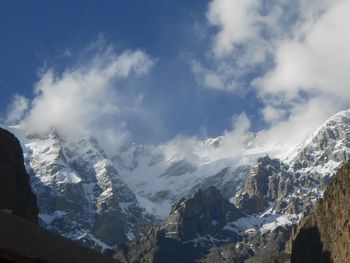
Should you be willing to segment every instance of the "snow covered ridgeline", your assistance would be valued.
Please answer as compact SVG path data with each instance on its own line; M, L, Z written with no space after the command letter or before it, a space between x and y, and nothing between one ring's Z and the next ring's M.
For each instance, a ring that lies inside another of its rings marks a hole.
M169 215L172 205L178 200L185 196L191 195L195 190L207 188L212 185L220 189L227 198L232 197L236 191L240 189L250 167L260 155L260 147L258 153L251 149L254 138L254 134L247 134L246 139L243 143L249 151L239 156L230 153L225 144L224 138L220 137L207 139L202 141L193 141L178 143L174 143L170 145L163 145L158 147L138 145L134 144L126 147L112 158L116 168L119 172L122 179L130 188L135 194L141 206L150 214L154 215L160 219L164 219Z
M173 203L184 194L188 194L195 186L201 183L203 188L211 184L222 185L221 189L231 189L232 183L234 191L241 185L244 175L244 171L231 168L233 163L232 159L216 160L212 162L206 160L201 168L184 160L165 160L163 156L152 149L148 153L146 147L138 146L132 146L132 166L127 167L125 160L118 162L114 157L114 165L108 158L95 139L91 138L71 140L55 131L41 136L21 136L21 131L19 127L13 127L12 131L19 135L23 144L26 166L31 176L31 183L34 191L38 198L40 209L40 222L43 226L71 239L80 241L89 246L101 249L109 248L113 245L123 243L145 232L153 223L150 217L165 218L168 214ZM137 193L137 199L126 183L135 186L127 180L128 178L153 182L155 195L141 194ZM160 169L153 181L140 171L145 167ZM154 182L162 182L164 178L164 184L154 184ZM114 166L122 173L122 178ZM185 189L178 190L185 184ZM219 176L215 175L219 170ZM143 213L144 208L147 213Z
M139 225L143 221L142 212L133 193L120 179L118 173L110 161L94 139L69 140L55 132L40 137L36 136L27 138L24 144L26 165L31 175L31 182L33 190L37 196L40 209L39 217L42 225L68 238L80 241L88 246L100 249L111 248L114 244L122 243L142 232Z
M311 136L297 147L288 151L290 155L285 156L285 152L278 151L270 142L266 142L269 146L265 146L259 134L248 134L243 144L244 151L238 156L229 154L225 149L225 138L221 137L196 142L191 147L191 154L187 155L175 147L149 147L137 145L131 145L115 155L112 159L122 179L136 195L140 204L149 213L163 220L169 214L172 205L183 196L187 196L200 188L204 189L212 185L220 189L226 198L233 197L242 188L244 179L249 175L250 167L256 164L256 160L267 153L271 153L270 156L278 158L289 168L282 173L291 175L282 180L275 179L280 183L280 187L295 187L295 196L303 195L308 192L314 192L314 197L310 197L314 202L321 196L324 188L330 177L349 157L349 127L350 111L345 111L337 114L331 118L324 124ZM292 176L299 176L299 179L292 180ZM267 211L266 206L261 212ZM293 198L288 192L288 198ZM281 188L278 195L282 194ZM277 198L272 198L272 203ZM287 182L291 180L296 183ZM182 148L190 147L186 145Z
M115 243L123 242L136 236L147 223L141 209L158 218L166 218L175 201L196 191L214 185L221 191L225 198L235 199L235 195L243 186L244 179L250 174L254 177L257 173L252 172L251 166L263 152L263 145L253 145L257 135L247 135L247 150L244 156L227 157L220 150L222 138L211 139L201 142L195 147L194 158L178 155L175 151L171 154L158 147L150 147L131 145L119 152L110 160L95 140L91 138L75 140L70 140L53 132L44 136L19 137L24 145L26 165L31 175L33 188L38 197L41 214L40 216L42 225L72 239L80 240L92 247L106 248ZM255 189L249 197L259 197L263 204L261 211L246 215L245 220L250 224L243 226L239 221L229 225L237 232L245 233L273 231L277 227L297 223L302 212L313 207L313 203L322 196L323 190L333 172L349 158L349 115L349 110L338 114L328 120L317 132L285 159L277 161L283 169L273 169L265 174L264 188L269 190ZM273 163L266 163L266 168ZM242 193L249 193L246 188ZM12 130L18 135L19 131Z

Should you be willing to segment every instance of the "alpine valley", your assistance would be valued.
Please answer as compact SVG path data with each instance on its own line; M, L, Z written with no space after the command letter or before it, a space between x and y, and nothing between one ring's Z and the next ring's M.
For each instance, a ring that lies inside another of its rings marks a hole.
M24 134L20 126L6 127L20 139L24 153L24 162L29 175L32 189L37 198L40 225L63 236L115 257L123 262L284 262L289 260L290 238L302 217L311 213L317 202L322 196L333 175L350 159L350 109L334 115L295 148L283 153L265 146L258 134L248 133L243 143L245 150L241 155L223 155L220 147L226 147L225 136L198 141L194 145L190 155L182 154L176 150L161 146L126 145L112 154L107 154L93 137L72 139L54 130L46 134Z

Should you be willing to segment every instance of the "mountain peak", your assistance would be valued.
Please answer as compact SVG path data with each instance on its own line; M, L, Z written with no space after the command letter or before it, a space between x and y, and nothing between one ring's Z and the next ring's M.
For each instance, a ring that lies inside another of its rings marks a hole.
M214 236L220 233L222 229L227 223L235 220L241 215L237 208L233 205L221 195L220 191L213 186L211 186L204 190L199 189L191 198L183 198L174 205L170 214L166 221L162 224L161 228L166 230L166 236L175 239L186 241L194 239L199 236L211 235Z

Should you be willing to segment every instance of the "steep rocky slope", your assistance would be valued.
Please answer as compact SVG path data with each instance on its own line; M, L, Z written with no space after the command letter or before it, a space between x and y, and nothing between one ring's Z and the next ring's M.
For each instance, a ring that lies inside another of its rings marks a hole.
M254 163L259 154L252 151L242 156L236 156L230 153L225 138L219 137L204 140L192 141L186 141L181 144L172 143L171 145L164 145L157 147L137 145L130 145L115 155L113 159L116 168L120 173L121 177L135 194L140 204L148 213L153 215L162 220L168 216L174 203L185 196L189 196L199 189L205 189L212 185L222 191L224 195L228 198L232 197L237 190L241 188L245 177L249 169L250 165ZM252 134L247 134L243 145L248 148L253 139Z
M159 262L194 262L202 259L209 253L212 247L237 241L239 237L238 235L225 228L229 222L233 221L240 217L240 213L233 205L223 198L219 191L214 187L210 187L205 190L199 190L190 198L181 200L173 206L170 216L158 227L150 232L145 238L139 241L135 241L126 246L119 246L117 249L117 258L124 262L151 262L155 263Z
M141 209L133 193L121 180L118 173L104 152L93 138L68 139L54 131L42 136L27 136L23 143L25 150L24 156L28 171L31 175L31 184L34 192L37 196L40 209L39 220L42 226L72 240L78 241L90 247L102 250L110 249L116 244L120 244L142 233L147 225Z
M34 223L38 223L38 208L36 202L36 198L30 187L29 178L24 166L23 153L19 142L15 136L6 130L0 128L0 205L0 209L4 210L12 214Z
M350 208L349 204L350 196L350 161L342 167L332 180L324 194L323 200L318 203L315 209L310 216L303 219L295 235L292 245L292 252L291 261L294 262L348 262L350 257Z
M22 149L19 142L15 136L9 132L0 128L0 232L0 262L22 263L37 262L46 262L50 263L63 262L71 263L86 262L114 262L118 262L108 257L104 257L96 252L79 246L75 243L52 233L38 226L38 208L36 202L36 198L31 189L28 175L25 169Z
M170 243L172 259L176 262L193 262L197 260L204 262L273 262L285 262L289 258L282 253L294 227L298 224L302 215L310 213L317 202L321 197L333 174L349 159L350 149L350 111L345 111L337 114L331 118L287 158L282 160L267 156L259 158L255 165L242 168L242 178L246 178L243 188L237 192L232 200L236 205L235 211L236 218L225 222L224 226L219 224L223 232L216 229L216 233L225 233L220 239L210 234L210 238L203 238L201 231L210 232L211 226L197 222L199 216L194 213L181 213L181 201L175 205L172 212L159 229L152 232L145 241L140 241L124 249L127 253L126 259L132 262L137 261L137 256L146 253L146 262L157 262L154 255L162 255L168 253ZM188 238L183 238L181 230L184 221L188 226L199 225L203 228L197 229L190 235L198 234L197 241L188 243ZM189 244L195 244L196 249L192 248L192 258L183 258L175 260L177 255L183 255L178 250L187 250ZM202 181L203 186L209 184L211 180L216 183L226 176L224 172L206 178ZM200 206L195 200L195 195L185 201L186 204L196 204L192 211L202 211ZM209 221L211 216L206 215L200 220ZM141 249L142 244L147 244L146 249L149 253ZM216 199L215 203L219 206L220 202ZM195 186L194 191L202 188ZM233 176L232 172L229 176Z
M196 226L196 216L173 212L168 216L171 206L179 200L187 200L200 190L204 190L213 185L221 192L225 200L233 202L239 210L238 217L225 223L225 233L230 233L228 241L210 246L207 241L206 253L208 260L219 260L223 252L226 256L220 261L227 262L233 258L247 259L251 262L267 262L282 251L293 227L297 225L303 213L309 213L322 195L334 172L350 158L350 110L336 114L331 118L303 143L284 159L269 156L261 157L264 150L261 144L258 151L254 144L259 135L248 134L244 143L247 150L242 156L229 156L223 147L224 139L220 137L199 142L191 148L191 155L183 154L176 149L163 147L148 147L137 145L129 145L109 159L94 138L69 139L55 132L41 136L28 137L23 139L27 169L31 175L31 183L38 199L41 212L39 218L42 225L72 239L103 250L111 248L115 244L121 244L143 233L157 219L173 220L174 233L185 222ZM152 240L169 241L183 245L183 238L170 237L163 226L162 231L155 231ZM210 230L212 226L205 223L202 227L204 232L214 234ZM201 236L201 230L196 229ZM181 211L179 207L174 211Z
M310 213L318 200L322 197L325 189L334 173L345 163L349 160L350 152L350 110L336 114L328 120L303 144L295 150L294 154L283 160L267 157L260 158L245 182L244 188L236 194L235 200L236 206L249 215L245 220L253 222L243 228L244 236L250 237L245 240L245 244L261 244L253 247L255 259L251 257L250 261L261 262L263 255L269 263L269 258L275 257L283 250L287 240L279 239L276 244L268 243L274 247L271 252L263 246L265 240L278 233L288 238L293 226L297 225L302 215ZM261 238L265 234L265 238Z
M173 161L165 161L163 155L153 149L134 145L122 155L123 159L114 158L113 162L108 157L94 138L87 138L71 139L55 131L41 135L23 135L19 127L12 127L13 131L20 136L24 150L24 159L27 169L31 176L31 183L33 190L37 196L40 209L39 220L40 225L70 239L78 241L88 246L102 251L112 249L114 245L126 242L140 236L161 219L165 218L170 211L171 205L185 195L189 196L199 189L204 189L211 185L217 186L224 194L226 198L230 197L239 189L250 166L244 165L236 166L237 161L227 160L221 160L199 167L184 160ZM131 181L136 178L136 187Z

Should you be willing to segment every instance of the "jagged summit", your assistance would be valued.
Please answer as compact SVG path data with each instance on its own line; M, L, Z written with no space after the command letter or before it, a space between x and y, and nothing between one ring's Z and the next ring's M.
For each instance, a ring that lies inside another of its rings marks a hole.
M143 214L134 194L120 178L119 174L97 141L93 137L71 139L54 130L44 135L35 135L26 137L23 144L24 152L24 160L31 177L31 184L34 192L37 196L40 209L39 222L44 227L54 231L70 239L78 241L88 246L102 250L111 249L113 245L123 243L143 232Z
M239 218L241 214L235 206L231 204L228 200L224 199L219 190L212 186L208 188L203 190L200 189L193 194L191 198L183 198L174 205L169 216L161 225L161 229L165 229L165 235L170 238L184 241L188 241L200 238L215 238L220 239L221 232L227 224Z
M334 169L331 173L340 168L337 164L331 164L332 161L340 163L344 159L348 159L350 151L350 109L348 110L342 111L332 116L322 125L300 146L295 150L294 154L289 156L283 161L290 163L298 163L304 168L312 166L316 168L317 166L320 172L322 166L326 169ZM328 164L328 166L324 165Z
M215 185L225 201L231 200L240 210L237 217L226 224L226 230L240 240L235 243L237 253L245 258L260 255L269 240L270 251L280 251L289 237L292 226L297 224L304 213L309 213L320 198L333 173L349 159L350 139L350 109L336 114L328 120L307 140L293 151L292 155L285 159L278 159L273 155L267 156L263 145L255 145L259 134L247 134L245 143L247 151L242 157L222 155L223 137L213 138L197 142L192 148L193 153L183 152L177 156L177 149L168 146L155 147L133 144L126 146L109 159L96 140L88 137L70 139L54 130L48 134L22 137L26 167L31 175L31 183L38 198L40 210L39 220L42 225L72 239L81 241L89 246L104 249L110 248L114 244L121 244L143 232L157 220L167 218L166 222L176 222L165 227L156 236L169 238L171 232L177 232L185 224L192 225L196 215L190 212L191 202L197 206L200 211L208 211L208 206L198 206L205 190ZM199 220L200 229L193 227L191 234L184 234L192 238L203 231L213 233L216 228L207 222ZM191 200L185 208L177 201L184 197ZM210 194L214 200L218 193L212 190ZM220 210L214 210L216 214L220 214ZM176 229L172 231L170 225Z
M170 262L176 263L181 262L207 262L205 258L210 252L211 248L239 240L239 235L226 228L228 223L235 220L241 216L240 212L227 200L223 198L219 190L212 186L204 190L198 190L189 198L184 198L180 200L174 205L168 218L158 227L149 232L146 237L139 241L132 242L126 246L119 246L117 250L117 258L123 262L151 262L155 263Z

